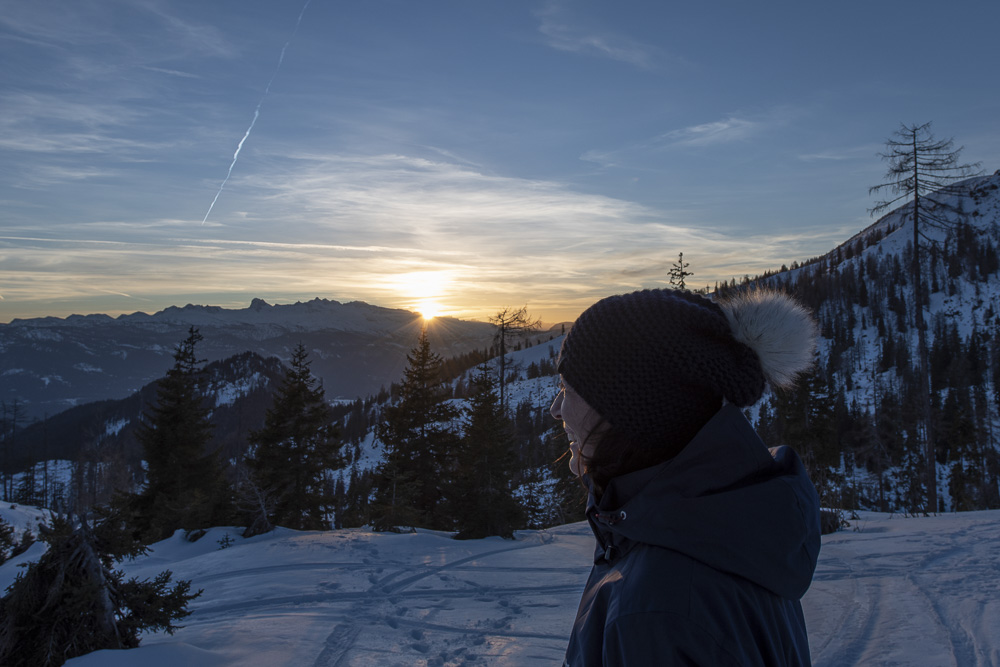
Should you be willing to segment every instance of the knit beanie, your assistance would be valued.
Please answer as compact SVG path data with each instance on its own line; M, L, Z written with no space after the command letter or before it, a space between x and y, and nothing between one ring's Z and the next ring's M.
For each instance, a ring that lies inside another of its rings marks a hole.
M565 382L620 433L641 446L656 447L668 442L683 447L721 407L723 399L743 408L760 399L767 383L781 388L791 384L797 374L812 365L816 330L808 311L785 294L771 291L748 291L718 303L706 297L683 290L653 289L608 297L591 306L578 318L563 341L557 367Z

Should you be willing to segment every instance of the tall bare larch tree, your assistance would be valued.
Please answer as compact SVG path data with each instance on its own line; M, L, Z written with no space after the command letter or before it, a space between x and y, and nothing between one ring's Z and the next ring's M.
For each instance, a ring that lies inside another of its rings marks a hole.
M918 368L925 436L927 511L934 512L938 509L937 488L936 453L928 376L928 350L923 309L926 300L926 290L921 273L921 241L932 242L924 230L926 226L941 228L952 226L963 213L961 209L946 200L959 194L956 182L974 176L980 164L960 164L959 159L962 148L954 148L952 139L938 140L933 137L929 122L921 125L902 125L886 143L886 150L878 155L889 164L884 182L869 189L869 193L887 197L877 202L870 212L874 216L907 199L912 199L912 210L908 212L912 221L913 249L910 271L914 290L913 316L918 338Z

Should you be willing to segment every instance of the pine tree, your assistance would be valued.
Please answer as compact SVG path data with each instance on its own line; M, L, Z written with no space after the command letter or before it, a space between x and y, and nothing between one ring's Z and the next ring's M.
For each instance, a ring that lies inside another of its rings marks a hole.
M190 593L190 581L179 581L170 589L171 572L165 570L151 581L124 580L123 573L112 569L115 561L141 554L146 550L131 538L130 533L118 519L110 518L92 528L83 520L75 528L66 518L54 517L51 527L43 527L42 535L49 545L48 550L17 577L0 602L0 663L8 667L47 667L61 665L68 659L96 650L138 647L141 632L162 630L171 635L177 627L172 623L187 616L187 603L201 593Z
M684 262L682 251L679 255L677 262L674 262L669 272L670 284L675 287L682 290L686 289L686 278L695 274L686 270L690 263Z
M399 389L399 402L383 409L383 422L378 426L377 437L385 447L384 457L376 473L374 501L370 509L373 527L377 530L395 530L402 526L420 526L444 530L452 528L443 506L446 462L450 459L458 439L451 424L456 415L455 409L445 402L443 385L441 381L441 357L432 353L425 329L417 344L407 357L408 365Z
M502 407L488 366L483 364L471 381L473 390L466 413L467 424L455 460L457 465L454 472L452 505L459 539L475 539L490 536L513 537L513 531L522 524L524 512L513 494L512 482L516 467L514 427Z
M294 350L290 367L270 409L266 411L264 428L251 434L252 453L248 460L248 467L253 481L259 491L271 498L271 514L265 523L303 530L324 530L330 527L328 517L334 502L333 490L327 482L327 474L344 466L340 452L341 446L330 408L325 400L323 388L310 372L307 352L301 342Z
M356 527L364 525L370 522L370 514L369 505L373 483L373 474L371 470L361 471L356 460L351 465L350 475L346 488L345 508L341 516L343 527Z
M8 524L0 518L0 565L12 556L11 554L16 545L13 527Z
M198 386L204 362L196 357L195 346L203 337L191 326L188 336L174 351L174 365L158 385L157 404L144 415L144 421L136 433L142 446L147 467L147 482L142 492L132 499L139 532L147 543L166 538L179 528L192 530L225 523L231 516L231 498L215 451L207 451L212 429Z

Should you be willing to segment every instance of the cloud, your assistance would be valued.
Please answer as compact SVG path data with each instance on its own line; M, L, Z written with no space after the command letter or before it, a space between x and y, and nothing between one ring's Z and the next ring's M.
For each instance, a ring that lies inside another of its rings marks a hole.
M489 175L464 165L394 154L370 156L318 155L300 154L282 160L284 167L242 178L239 186L264 193L261 205L284 211L297 204L308 212L308 225L373 239L397 238L413 247L442 249L455 245L467 247L470 240L486 239L505 246L528 241L549 244L554 242L593 243L586 231L594 226L628 226L655 218L653 212L631 202L575 192L564 185L554 182Z
M743 118L731 117L722 120L696 125L664 133L655 139L654 143L664 145L694 146L694 147L715 145L745 140L758 132L762 128L762 123Z
M642 69L654 69L672 58L658 48L610 31L586 28L574 22L559 2L549 2L546 6L536 12L539 22L538 30L544 37L546 44L556 50L606 58L626 63Z
M100 179L119 176L121 172L116 170L84 165L74 165L70 166L52 165L36 165L19 175L18 186L26 188L38 188L73 181L82 181L92 179Z
M170 75L183 78L202 79L203 77L193 73L158 67L142 65L141 68L146 70Z
M695 149L710 148L748 141L773 128L786 123L790 110L779 108L754 118L732 115L720 120L687 126L642 139L622 147L609 149L590 149L580 155L581 160L607 167L624 167L635 168L646 159L663 151L676 148L690 148Z
M871 144L867 144L862 146L835 148L816 153L798 155L798 159L806 162L821 161L841 161L861 159L872 160L884 146Z
M9 162L18 164L18 170L12 173L9 182L17 187L32 189L58 184L112 177L127 181L136 175L123 168L123 163L134 164L142 162L160 161L173 148L181 148L194 142L190 136L159 131L160 118L153 116L155 112L110 101L88 101L63 98L49 94L0 94L0 104L5 110L0 116L0 155Z
M0 24L12 33L14 38L30 43L65 51L81 46L106 45L149 55L154 48L163 48L162 55L168 56L167 45L174 58L184 53L227 58L234 56L237 52L220 30L211 24L180 19L169 12L162 3L155 0L75 0L69 3L60 3L58 11L54 11L44 3L8 3L0 17ZM118 29L125 23L142 28L131 33Z
M133 127L141 121L142 113L119 104L76 101L45 94L14 94L2 97L4 112L0 117L0 149L38 153L115 153L125 150L140 150L146 152L162 148L164 144L125 137L122 129Z
M197 220L164 219L95 221L60 226L60 238L23 234L0 237L0 274L9 313L27 301L73 299L77 313L93 295L118 292L149 300L154 308L166 307L178 293L224 295L230 304L264 294L276 299L321 296L343 300L358 299L390 307L416 308L421 286L399 275L442 275L436 299L450 315L483 318L502 305L525 303L548 321L567 320L604 295L668 284L670 265L682 251L694 274L689 284L699 286L746 273L754 274L815 253L815 246L830 247L824 237L801 235L743 237L686 223L682 214L646 207L627 200L579 192L561 182L490 174L464 164L397 154L359 155L300 153L289 156L261 155L264 170L235 178L231 197L240 197L236 212L219 211L214 227L200 228Z
M275 161L268 173L242 177L236 187L242 192L262 192L239 206L250 215L221 216L210 238L176 220L143 222L111 221L61 226L62 238L5 237L0 244L15 249L16 260L5 262L0 276L16 299L83 298L97 290L119 290L138 297L170 293L309 293L362 299L384 305L406 307L410 299L391 278L401 273L446 272L450 278L440 300L453 311L472 313L514 300L560 302L567 291L587 301L593 292L588 273L608 270L622 261L618 246L661 246L666 235L678 238L693 232L661 224L662 214L623 200L578 193L560 183L483 174L464 165L399 155L299 155Z
M161 20L163 28L169 33L172 42L182 47L190 54L196 54L210 57L231 58L238 55L238 51L219 29L208 23L199 23L182 19L170 13L162 7L162 3L153 1L137 3L143 9Z

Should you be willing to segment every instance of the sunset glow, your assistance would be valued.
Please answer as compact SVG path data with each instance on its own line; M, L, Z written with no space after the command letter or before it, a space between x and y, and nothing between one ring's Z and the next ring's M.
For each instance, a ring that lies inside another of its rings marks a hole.
M245 309L255 298L282 304L321 298L418 311L427 316L485 319L507 304L525 305L545 322L569 321L604 295L668 285L671 265L682 251L695 288L758 274L826 253L872 223L868 190L884 168L876 154L899 122L934 121L937 133L967 147L963 158L993 172L1000 147L996 116L1000 91L991 85L1000 3L952 2L947 13L899 10L893 3L867 3L863 17L818 3L793 10L729 2L721 22L717 10L701 3L553 1L518 3L396 3L388 15L381 3L257 3L156 1L142 2L15 3L0 15L0 61L18 65L0 70L0 215L0 324L18 318L157 311L186 303ZM900 35L935 34L934 47L910 53L897 49Z
M421 270L403 273L389 279L386 284L386 289L392 293L391 299L402 303L402 307L420 313L426 322L445 313L444 300L451 291L454 278L453 273L448 270Z
M417 311L421 313L425 321L429 321L433 319L441 313L441 307L439 304L432 302L423 302L418 305Z

